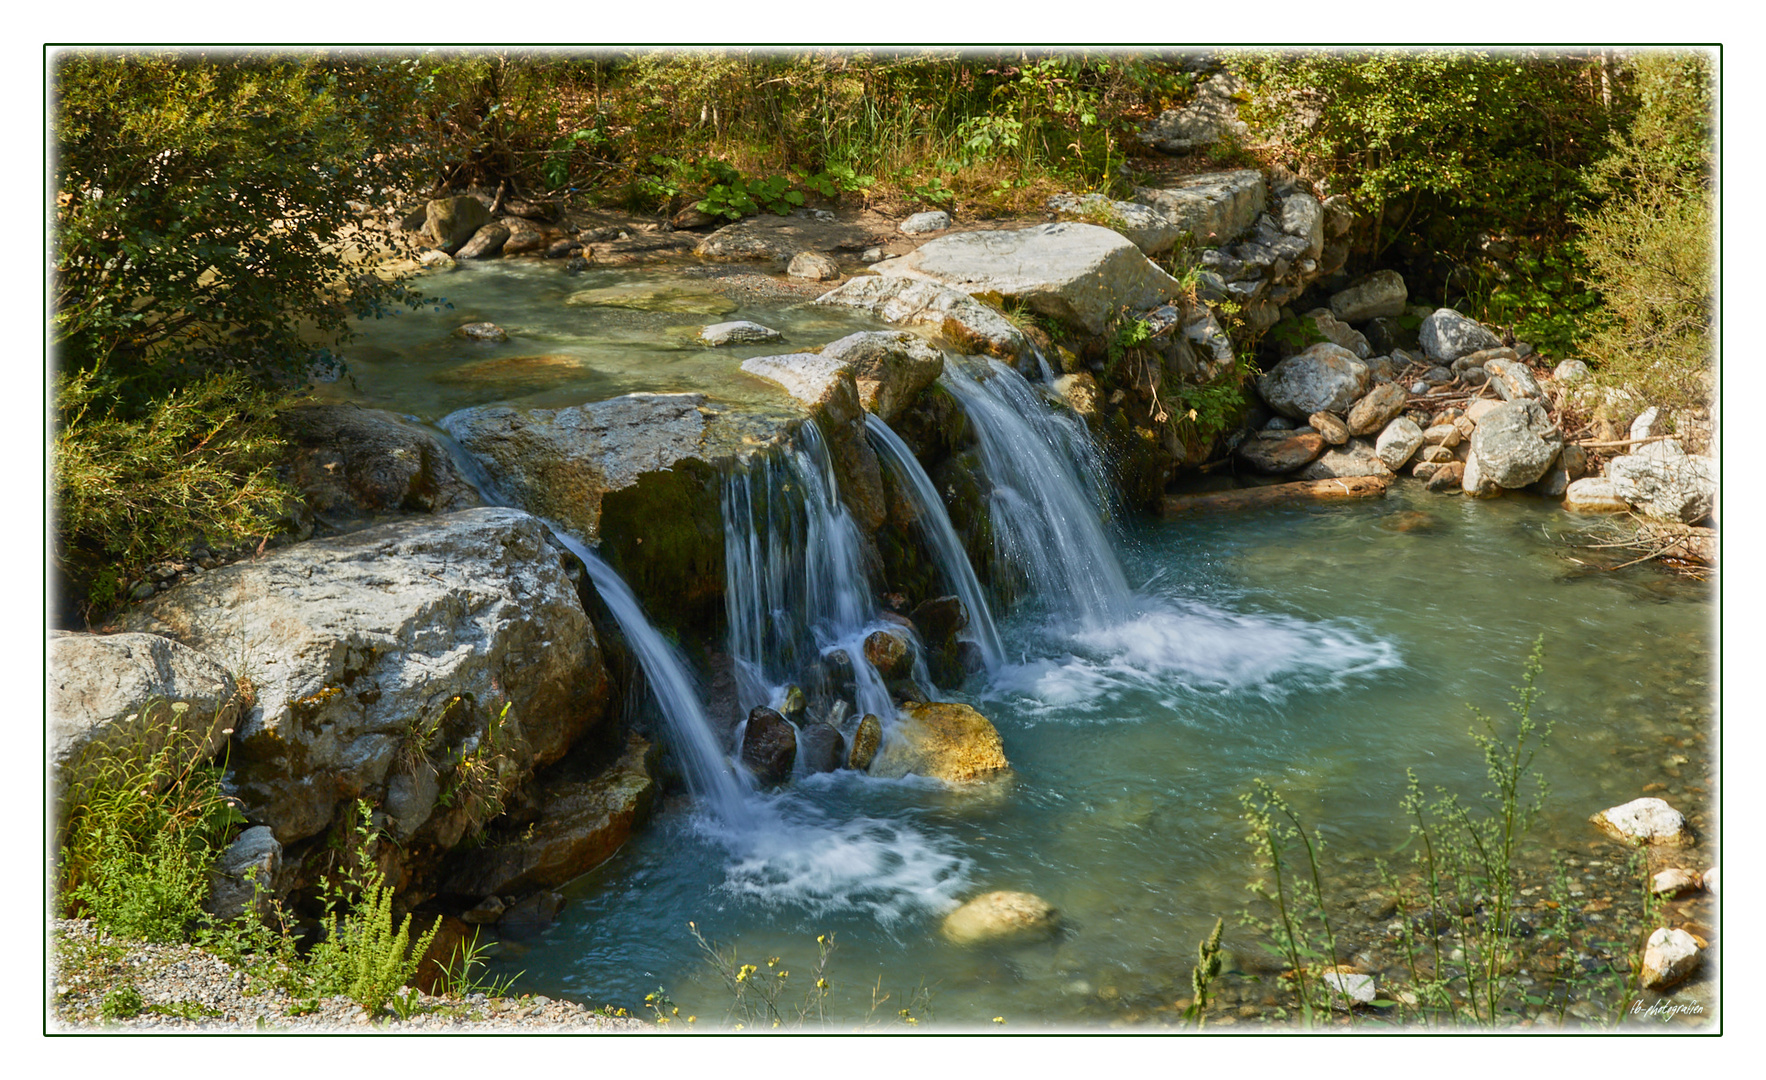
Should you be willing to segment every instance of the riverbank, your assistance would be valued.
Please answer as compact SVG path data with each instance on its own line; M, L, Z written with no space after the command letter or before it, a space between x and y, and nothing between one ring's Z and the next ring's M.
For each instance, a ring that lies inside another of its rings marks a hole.
M102 932L89 919L55 920L52 930L53 971L46 1028L52 1033L125 1032L150 1033L301 1033L550 1034L651 1031L652 1025L613 1009L595 1010L583 1004L534 995L503 998L477 994L462 998L417 994L415 1009L406 1017L387 1012L371 1019L359 1005L342 996L305 1001L279 988L261 985L222 959L194 946L123 941Z

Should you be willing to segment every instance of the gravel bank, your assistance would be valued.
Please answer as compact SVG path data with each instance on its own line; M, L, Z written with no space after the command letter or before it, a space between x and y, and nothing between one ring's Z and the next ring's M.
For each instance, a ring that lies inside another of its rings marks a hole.
M158 1032L270 1032L519 1033L646 1032L652 1026L634 1017L608 1016L576 1003L536 996L503 999L422 997L419 1011L403 1021L390 1012L371 1020L359 1006L342 997L302 1003L281 989L253 986L245 973L196 947L127 942L101 935L89 920L55 920L50 989L50 1031L65 1033L100 1030ZM139 993L139 1011L132 1016L112 1018L103 1016L105 1000L130 987Z

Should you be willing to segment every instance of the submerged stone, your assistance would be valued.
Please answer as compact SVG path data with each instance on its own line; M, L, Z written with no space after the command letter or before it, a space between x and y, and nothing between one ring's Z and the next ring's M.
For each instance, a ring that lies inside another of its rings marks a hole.
M942 934L954 944L966 946L987 943L1007 943L1043 940L1053 935L1059 927L1057 910L1041 897L1022 892L996 891L972 899L948 915L942 925Z
M961 703L932 702L905 704L870 770L873 775L897 778L911 773L955 783L985 779L1009 767L998 731L984 715Z

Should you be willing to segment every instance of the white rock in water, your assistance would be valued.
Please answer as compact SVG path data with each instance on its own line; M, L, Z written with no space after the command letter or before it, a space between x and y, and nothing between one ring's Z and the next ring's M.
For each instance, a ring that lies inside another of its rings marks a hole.
M1647 942L1642 962L1641 983L1645 989L1663 989L1681 982L1698 967L1702 959L1702 952L1691 934L1681 929L1659 928L1652 933Z
M909 235L916 235L948 229L952 223L948 213L941 211L931 211L913 215L904 220L899 227L900 231Z
M1650 844L1684 845L1692 842L1683 815L1661 798L1645 797L1601 811L1588 820L1610 836L1637 845Z
M787 276L815 280L834 280L841 276L838 266L830 259L815 252L801 251L792 258L787 268Z
M1703 872L1702 879L1703 888L1714 895L1719 895L1719 869L1716 865Z
M990 294L1020 302L1035 311L1101 334L1123 307L1138 311L1158 306L1182 292L1182 285L1150 261L1132 242L1116 231L1078 222L1062 222L1014 230L973 231L932 238L909 255L874 264L877 274L929 281L974 296Z
M778 331L750 321L740 320L704 326L698 336L704 344L715 346L759 342L778 339L783 335Z
M1620 497L1611 481L1597 477L1586 477L1571 482L1565 492L1563 509L1572 513L1595 514L1627 513L1630 509L1630 504Z
M1701 875L1696 871L1680 868L1669 868L1656 873L1651 880L1651 891L1658 895L1678 896L1690 892L1698 891L1701 886Z
M1376 998L1376 987L1374 978L1369 975L1345 971L1324 972L1323 979L1335 992L1348 1000L1350 1007L1357 1005L1370 1005ZM1333 997L1333 1004L1341 1009L1345 1005L1340 998Z

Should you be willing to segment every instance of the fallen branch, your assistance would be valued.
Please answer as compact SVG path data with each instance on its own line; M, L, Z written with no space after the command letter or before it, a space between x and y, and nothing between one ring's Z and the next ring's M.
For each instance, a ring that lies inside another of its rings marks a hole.
M1576 442L1575 445L1590 449L1602 449L1621 448L1671 439L1673 436L1663 435L1617 441L1594 441Z
M1227 512L1292 502L1322 501L1383 496L1390 481L1379 476L1355 477L1287 483L1228 491L1164 497L1161 508L1164 515L1171 516L1201 512Z

